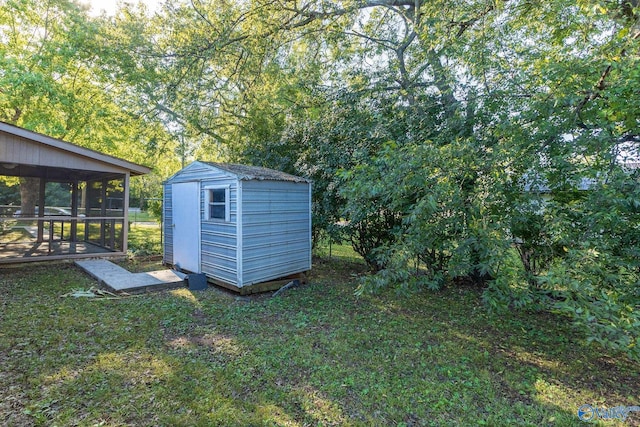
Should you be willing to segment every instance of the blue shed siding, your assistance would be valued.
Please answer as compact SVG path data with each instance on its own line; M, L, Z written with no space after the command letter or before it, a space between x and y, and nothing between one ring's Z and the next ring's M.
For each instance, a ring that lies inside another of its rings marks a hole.
M216 169L198 162L194 162L168 180L165 185L165 192L173 183L196 181L200 181L200 209L201 227L200 236L201 272L206 274L209 278L220 280L230 284L238 286L237 261L237 178L229 173ZM206 220L205 211L205 192L208 187L225 187L229 186L230 221L226 222L218 220ZM165 244L165 257L169 254L170 249L166 247L172 245L172 241ZM170 206L171 202L170 198L165 197L165 204ZM165 220L165 224L172 224Z
M163 221L162 225L163 229L163 262L169 264L173 264L173 229L170 225L173 223L172 202L171 204L172 196L172 190L171 185L165 184L163 192Z
M202 272L215 279L238 286L237 257L237 179L225 172L215 171L210 168L205 176L201 176L201 229L201 254ZM211 220L207 221L205 215L205 193L208 187L225 187L229 186L230 221Z
M309 184L289 182L252 180L243 182L242 197L242 255L243 265L242 278L245 286L309 270L311 245L310 239Z
M240 181L240 177L226 171L201 162L194 162L167 180L164 186L164 261L173 264L174 258L172 224L180 219L172 217L172 184L186 182L200 182L200 247L201 271L211 278L239 287L260 283L311 269L311 247L310 184L306 182L248 179ZM230 221L206 220L205 192L208 187L229 187Z
M201 252L202 272L213 278L235 285L238 284L236 255L237 236L235 223L217 223L210 221L202 221Z
M209 167L199 162L193 162L167 180L166 183L170 184L182 182L187 182L200 181L207 178L212 175L217 174Z
M173 229L172 225L174 220L172 210L172 184L184 182L189 182L198 181L204 176L206 176L212 172L211 169L200 163L194 162L189 165L168 179L163 186L163 237L164 241L163 248L163 261L168 264L174 264L173 251L174 244L173 235Z

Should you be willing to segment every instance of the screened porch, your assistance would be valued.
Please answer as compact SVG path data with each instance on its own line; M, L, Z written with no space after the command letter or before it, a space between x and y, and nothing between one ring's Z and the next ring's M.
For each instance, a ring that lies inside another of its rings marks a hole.
M148 168L0 122L0 263L10 263L54 259L123 255L127 249L129 180L130 176L149 172Z

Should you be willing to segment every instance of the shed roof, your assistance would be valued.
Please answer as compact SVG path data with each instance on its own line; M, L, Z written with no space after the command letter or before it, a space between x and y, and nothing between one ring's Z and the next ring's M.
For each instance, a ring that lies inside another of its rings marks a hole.
M207 165L212 166L230 173L237 176L241 180L261 180L282 181L304 183L310 183L311 181L305 178L296 176L272 169L261 167L244 165L229 163L207 162L200 162Z
M61 140L0 121L0 139L3 143L0 147L0 173L5 175L20 176L39 176L45 173L50 177L55 177L55 169L62 171L64 177L70 173L87 178L95 171L102 174L113 173L123 173L128 170L131 175L142 175L150 172L150 168L108 155Z

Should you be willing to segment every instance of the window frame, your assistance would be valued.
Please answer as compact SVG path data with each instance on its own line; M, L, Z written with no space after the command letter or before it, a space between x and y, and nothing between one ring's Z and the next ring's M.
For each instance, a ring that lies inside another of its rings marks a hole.
M227 184L227 186L208 186L204 187L205 193L205 205L204 214L206 221L223 222L230 222L230 188ZM224 190L225 198L224 202L225 212L225 217L223 218L212 217L211 212L211 207L216 203L220 206L222 205L221 202L214 202L213 199L213 192L217 190Z

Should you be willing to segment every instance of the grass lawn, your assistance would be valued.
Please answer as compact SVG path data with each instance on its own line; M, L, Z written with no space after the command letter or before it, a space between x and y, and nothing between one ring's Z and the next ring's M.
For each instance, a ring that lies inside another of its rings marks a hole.
M128 234L128 251L132 254L138 256L144 256L157 255L162 253L160 225L141 224L135 223L130 226Z
M405 296L391 292L379 295L354 296L355 280L365 270L363 265L341 248L335 257L316 260L310 284L286 292L274 299L268 294L247 298L214 289L194 293L181 289L112 300L61 298L61 294L96 284L69 263L0 269L0 418L7 425L121 425L246 426L371 425L390 426L453 425L531 425L580 426L576 410L584 403L599 407L640 405L640 364L583 346L582 337L561 318L545 314L519 313L498 317L486 313L477 290L454 288ZM608 421L601 425L640 425L640 412L631 412L625 423Z

